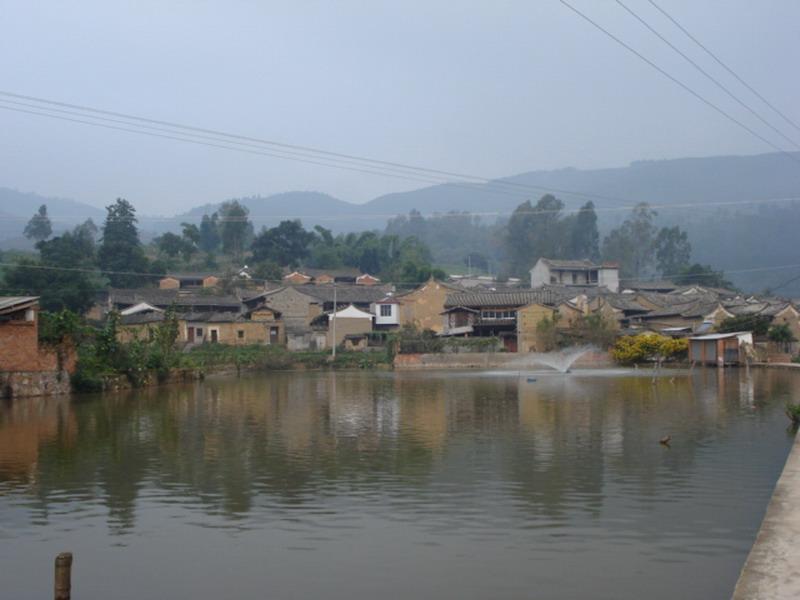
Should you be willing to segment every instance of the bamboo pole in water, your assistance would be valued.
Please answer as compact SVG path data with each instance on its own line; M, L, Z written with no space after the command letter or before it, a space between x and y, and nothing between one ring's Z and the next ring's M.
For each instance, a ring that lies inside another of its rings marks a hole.
M73 558L72 553L68 552L59 553L55 560L55 577L54 596L55 600L70 600L71 596L71 570Z

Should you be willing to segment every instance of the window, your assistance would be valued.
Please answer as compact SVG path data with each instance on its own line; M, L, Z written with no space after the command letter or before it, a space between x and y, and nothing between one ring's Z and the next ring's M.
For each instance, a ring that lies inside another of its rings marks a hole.
M237 330L237 335L238 339L243 340L245 337L245 331L243 330Z
M380 307L380 316L383 317L391 317L392 315L392 305L390 304L381 304Z
M203 329L204 328L198 327L195 329L195 333L198 338L202 338L203 336Z

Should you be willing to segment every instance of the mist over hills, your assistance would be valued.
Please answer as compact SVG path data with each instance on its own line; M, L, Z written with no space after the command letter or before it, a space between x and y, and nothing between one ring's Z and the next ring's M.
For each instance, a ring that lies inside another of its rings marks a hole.
M781 153L747 156L724 156L635 162L626 167L585 170L570 168L547 171L533 171L496 180L513 185L450 183L383 195L359 205L316 191L294 191L263 197L257 196L237 199L248 208L256 230L290 218L299 218L307 228L320 225L337 233L370 229L384 229L389 218L415 209L426 215L454 211L486 214L486 224L507 217L522 200L536 200L549 190L567 190L571 192L552 192L573 209L592 199L598 211L601 235L626 217L628 211L619 209L644 201L657 206L659 224L679 224L689 231L694 250L694 259L730 271L796 263L796 224L800 222L800 204L776 199L800 199L800 170L796 161ZM0 247L32 247L20 234L29 218L40 204L47 204L55 233L91 218L100 226L105 211L83 202L0 188ZM202 205L171 218L138 216L144 239L169 230L178 231L182 221L199 222L203 214L211 214L221 203ZM751 288L773 286L782 273L732 275L733 281ZM792 293L800 293L800 286L792 286Z

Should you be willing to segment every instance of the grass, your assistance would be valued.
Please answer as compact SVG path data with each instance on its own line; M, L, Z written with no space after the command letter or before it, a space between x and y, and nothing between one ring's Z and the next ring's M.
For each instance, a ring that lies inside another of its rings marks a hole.
M179 362L179 368L204 369L222 367L230 367L267 370L285 370L299 368L375 368L379 365L391 365L391 357L385 352L338 352L334 360L329 351L311 351L291 352L281 347L257 345L233 346L218 344L205 344L181 355Z

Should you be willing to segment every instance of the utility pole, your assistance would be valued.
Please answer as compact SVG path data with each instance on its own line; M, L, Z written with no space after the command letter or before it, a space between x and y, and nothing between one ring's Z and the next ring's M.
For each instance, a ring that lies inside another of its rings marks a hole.
M337 301L337 291L336 282L334 278L333 287L334 292L333 299L333 305L332 328L332 358L335 359L336 357L336 323Z

